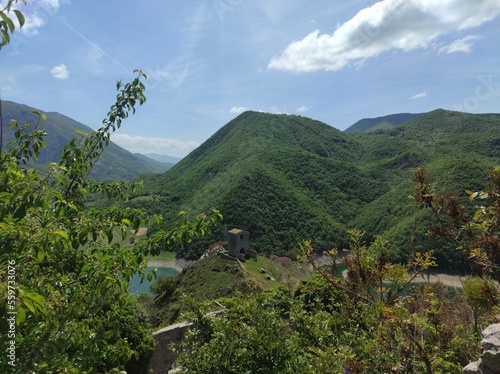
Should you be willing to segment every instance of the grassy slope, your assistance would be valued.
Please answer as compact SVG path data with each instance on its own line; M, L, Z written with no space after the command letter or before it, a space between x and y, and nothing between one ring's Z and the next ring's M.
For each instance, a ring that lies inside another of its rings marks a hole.
M215 256L194 263L175 277L176 283L174 294L168 294L160 293L155 299L150 309L153 324L157 327L172 324L180 318L181 314L185 312L189 309L187 300L183 298L187 296L198 302L210 300L215 300L222 297L228 297L238 292L245 292L252 289L252 284L245 281L244 274L239 267L238 263L234 261L222 259Z
M252 295L262 290L284 285L292 291L301 281L306 279L311 273L306 265L294 262L285 267L277 262L265 257L259 256L257 260L251 259L246 262L242 263L243 269L236 261L213 256L194 263L176 276L176 289L173 295L160 294L151 305L151 311L153 323L157 327L168 325L182 318L181 314L189 309L188 302L182 297L187 296L198 302L211 302L220 298L229 297L239 294ZM267 280L264 274L258 270L263 267L267 274L271 275L275 280ZM213 309L221 308L216 303L212 303Z

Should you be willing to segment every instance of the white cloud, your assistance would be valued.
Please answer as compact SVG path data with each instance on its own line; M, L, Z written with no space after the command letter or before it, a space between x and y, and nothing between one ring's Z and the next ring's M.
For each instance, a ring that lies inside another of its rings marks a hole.
M67 79L69 76L69 72L65 64L59 64L61 65L54 66L50 71L53 76L58 79Z
M412 100L424 98L427 96L427 92L425 91L418 93L410 97L409 96L409 100Z
M144 154L151 153L156 153L176 157L184 157L189 153L200 145L200 143L193 141L183 141L175 139L152 137L135 136L126 134L113 134L111 138L112 141L121 147L133 153L140 153Z
M479 26L499 16L500 12L500 2L496 0L448 0L444 1L428 0L384 0L364 9L340 27L332 34L320 34L319 30L314 31L301 40L296 41L287 46L281 55L275 57L268 63L268 68L294 72L308 72L321 70L336 71L345 67L354 61L360 61L394 49L400 49L406 51L426 47L437 38L445 34Z
M233 106L229 111L229 113L234 114L240 114L248 110L248 108L243 106Z
M296 107L296 111L301 113L306 112L310 110L310 107L308 106L301 106L297 108Z
M44 25L48 20L56 14L61 4L67 2L67 0L39 0L37 1L28 1L24 4L20 2L12 7L14 9L18 9L23 15L25 19L25 23L20 32L25 36L30 37L38 34L38 29ZM0 1L0 6L3 7L7 1ZM16 21L16 16L12 18Z
M439 52L452 53L461 52L466 53L470 53L472 49L472 41L479 39L480 39L480 36L474 35L469 35L465 37L457 40L456 40L450 44L439 49Z

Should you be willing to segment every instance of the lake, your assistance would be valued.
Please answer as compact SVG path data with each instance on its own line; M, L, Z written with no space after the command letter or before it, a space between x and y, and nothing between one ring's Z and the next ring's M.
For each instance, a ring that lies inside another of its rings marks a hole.
M131 293L136 295L142 293L150 295L154 295L149 291L149 285L154 283L157 280L154 278L152 279L150 284L146 279L140 284L141 277L137 274L131 280L129 285L129 289ZM173 268L167 267L156 267L157 271L157 277L166 275L171 276L178 274L177 270ZM145 273L146 275L151 271L155 269L155 267L147 267Z

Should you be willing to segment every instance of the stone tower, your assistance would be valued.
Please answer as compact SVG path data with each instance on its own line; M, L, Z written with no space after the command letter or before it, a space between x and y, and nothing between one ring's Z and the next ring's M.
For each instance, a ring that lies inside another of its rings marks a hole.
M229 255L237 258L243 261L248 257L256 258L257 256L256 252L250 249L249 244L249 232L243 230L237 229L233 229L228 231L229 239Z

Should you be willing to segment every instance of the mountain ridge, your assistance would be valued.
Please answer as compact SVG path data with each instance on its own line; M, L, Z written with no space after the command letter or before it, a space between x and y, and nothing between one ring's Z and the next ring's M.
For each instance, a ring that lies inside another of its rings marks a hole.
M107 181L117 179L129 180L135 178L144 173L160 173L168 170L169 166L157 161L148 159L144 156L139 157L111 142L104 152L101 159L97 161L90 175L93 178ZM88 133L95 130L58 112L49 112L39 111L46 115L47 119L41 121L41 127L46 129L47 134L45 138L46 148L41 151L38 163L32 166L43 167L46 163L57 161L60 156L60 151L69 140L79 136L74 131L78 130ZM32 112L36 109L24 104L2 100L3 134L4 138L2 143L4 147L13 139L13 133L7 130L11 120L19 120L21 124L29 123L34 126L39 118Z
M346 132L367 132L379 130L384 130L389 129L393 127L398 126L410 120L418 118L422 116L427 113L397 113L393 114L371 118L363 118L344 130Z

